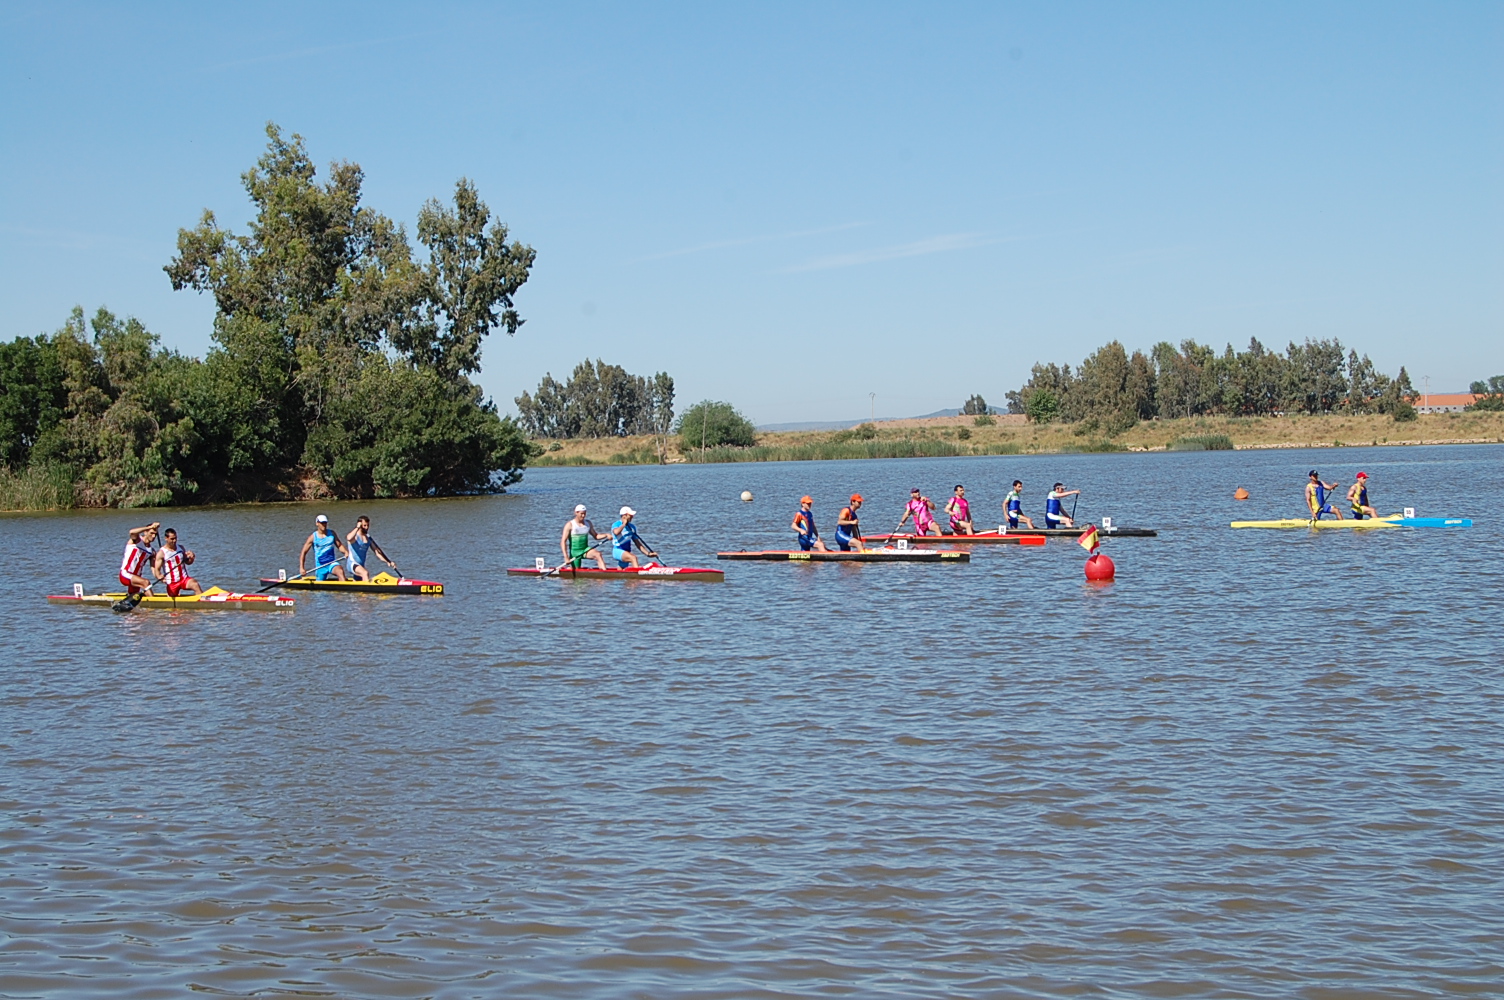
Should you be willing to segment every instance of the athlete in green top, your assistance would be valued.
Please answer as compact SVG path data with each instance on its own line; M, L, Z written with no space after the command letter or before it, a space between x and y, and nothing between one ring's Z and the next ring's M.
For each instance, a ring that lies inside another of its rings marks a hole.
M591 546L591 541L602 541L612 538L609 534L597 532L592 523L585 517L587 510L586 505L580 504L575 507L573 517L565 524L561 536L561 548L566 564L574 568L579 568L585 556L589 555L601 570L606 569L604 560L600 552Z

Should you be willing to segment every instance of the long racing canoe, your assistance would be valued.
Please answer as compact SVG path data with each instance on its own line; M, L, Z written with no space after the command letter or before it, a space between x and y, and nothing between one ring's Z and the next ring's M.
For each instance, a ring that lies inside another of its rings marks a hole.
M1349 518L1341 520L1313 520L1306 518L1291 518L1275 520L1230 522L1232 528L1307 529L1350 529L1363 530L1400 527L1421 528L1460 528L1473 526L1470 518L1407 518L1401 515L1391 515L1383 518L1357 520Z
M171 610L255 610L264 611L281 610L290 611L294 609L294 599L283 595L247 594L226 591L212 586L200 595L182 595L174 598L167 595L154 593L142 598L135 607ZM110 607L128 597L125 593L83 594L81 586L75 586L75 593L70 595L48 595L47 600L52 603L84 607Z
M724 582L724 571L719 569L690 567L672 567L659 565L619 568L612 567L604 569L582 566L578 568L565 567L560 569L536 566L508 569L507 574L513 576L547 577L554 576L564 579L596 579L674 581Z
M808 562L969 562L970 554L964 551L908 548L904 549L884 549L861 551L832 551L828 552L788 550L719 552L717 558L723 560L742 560Z
M318 580L306 576L298 578L263 578L259 581L263 586L324 591L340 593L410 594L438 596L444 594L444 585L440 582L395 577L385 571L367 580Z
M998 544L1002 543L1035 546L1046 545L1046 536L1023 534L1011 531L1002 534L994 530L967 535L963 534L948 534L941 536L919 536L903 534L887 534L862 536L865 543L885 543L890 544L903 540L912 544L919 542L943 541L950 544Z

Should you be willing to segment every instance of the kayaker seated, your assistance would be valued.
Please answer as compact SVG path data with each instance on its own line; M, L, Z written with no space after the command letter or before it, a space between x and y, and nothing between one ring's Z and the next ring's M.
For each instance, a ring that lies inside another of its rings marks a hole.
M835 537L840 551L851 551L854 545L856 552L866 552L861 533L857 514L864 500L860 494L852 494L849 500L849 505L842 508L838 516L838 524Z
M618 568L641 568L638 557L633 550L634 546L655 560L657 559L657 553L647 548L638 536L634 521L636 513L630 506L623 506L620 510L618 520L613 523L610 533L613 546L613 557L617 562Z
M1354 519L1359 520L1366 518L1372 519L1378 517L1375 508L1369 504L1367 488L1368 473L1359 471L1354 484L1350 487L1347 496Z
M796 532L800 550L825 552L829 551L818 533L812 511L813 498L807 495L800 498L800 508L794 516L791 525L792 530Z
M168 595L175 598L184 593L195 595L201 594L203 589L198 581L187 573L186 566L195 562L195 554L190 550L178 548L178 537L174 528L167 528L163 533L163 543L153 559L152 568L154 577L165 584Z
M343 581L349 579L338 557L348 554L346 547L337 534L330 530L328 517L320 513L316 518L315 530L305 541L299 553L299 577L307 576L310 572L305 570L305 561L311 550L314 556L314 568L311 572L317 581L326 581L332 579Z
M565 564L577 569L588 554L602 571L606 569L604 558L598 550L592 546L592 542L609 540L612 535L596 532L592 522L586 518L587 509L584 504L578 504L575 508L573 516L564 526L560 542Z

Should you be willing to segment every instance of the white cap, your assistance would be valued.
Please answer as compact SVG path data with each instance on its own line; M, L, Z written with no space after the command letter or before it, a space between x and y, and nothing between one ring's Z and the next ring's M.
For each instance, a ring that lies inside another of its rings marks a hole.
M328 523L328 519L326 515L320 513L316 518L316 523Z
M575 513L584 512L587 510L586 506L583 504L577 504L574 509Z
M631 515L635 516L636 512L628 506L623 506L620 510L619 515L624 516Z

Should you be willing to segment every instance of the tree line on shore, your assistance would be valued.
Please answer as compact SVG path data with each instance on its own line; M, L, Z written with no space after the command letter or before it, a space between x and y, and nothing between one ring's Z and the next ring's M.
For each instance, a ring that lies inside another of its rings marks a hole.
M416 254L403 227L361 203L363 173L357 164L337 161L321 184L302 138L267 125L267 150L241 180L256 213L247 233L222 228L211 211L178 234L177 253L164 269L174 288L211 293L216 305L211 348L202 360L166 350L140 322L100 309L87 323L81 307L54 333L0 344L0 463L9 479L45 479L78 505L126 506L311 496L400 497L498 491L516 480L534 448L514 421L501 416L475 383L484 338L498 326L513 334L523 324L512 298L528 277L536 251L510 238L467 179L457 182L451 205L429 200L418 215Z
M1021 388L1007 393L1009 413L1024 414L1035 422L1078 421L1107 435L1121 433L1141 420L1209 415L1264 416L1286 413L1324 414L1333 412L1390 414L1401 420L1413 418L1415 390L1404 366L1392 377L1377 370L1369 358L1345 347L1336 339L1291 343L1283 354L1268 349L1254 338L1246 351L1235 351L1230 344L1221 352L1187 339L1178 348L1167 342L1157 343L1147 355L1137 350L1130 355L1116 339L1095 351L1077 366L1037 363Z

